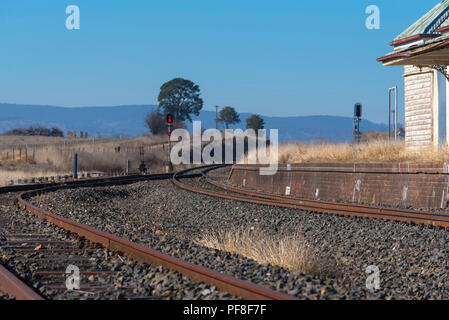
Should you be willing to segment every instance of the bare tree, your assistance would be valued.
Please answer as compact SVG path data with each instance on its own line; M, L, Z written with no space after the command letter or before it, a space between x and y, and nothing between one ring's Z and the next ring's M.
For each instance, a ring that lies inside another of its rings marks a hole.
M160 109L156 109L148 113L148 114L145 119L145 124L149 129L153 135L156 135L164 133L166 131L166 127L165 120L159 110Z

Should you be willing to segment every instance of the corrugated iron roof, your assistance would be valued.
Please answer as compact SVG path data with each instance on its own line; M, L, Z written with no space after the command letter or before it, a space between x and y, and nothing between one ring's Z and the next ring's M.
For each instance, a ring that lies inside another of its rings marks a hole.
M449 25L449 0L444 0L437 5L430 11L407 29L396 38L395 41L404 39L415 35L422 34L433 34L438 29L445 26Z

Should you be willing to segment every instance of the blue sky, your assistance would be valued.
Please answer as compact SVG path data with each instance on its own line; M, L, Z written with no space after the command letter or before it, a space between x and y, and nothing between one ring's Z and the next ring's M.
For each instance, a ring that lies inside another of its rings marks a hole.
M241 112L249 112L275 116L310 115L331 115L352 116L353 103L359 101L364 105L365 117L376 122L387 122L387 88L399 84L401 114L403 114L403 83L401 67L384 68L375 59L392 50L387 43L434 6L438 1L375 0L371 1L349 0L342 1L256 0L223 1L183 0L162 1L134 0L125 1L87 0L1 0L0 5L0 102L71 106L96 106L134 104L156 104L158 92L162 83L176 77L188 78L200 85L207 110L213 110L215 105L231 105ZM371 4L377 5L381 12L381 30L369 30L365 28L365 8ZM81 29L68 31L65 26L66 15L65 10L68 5L78 5L81 13Z

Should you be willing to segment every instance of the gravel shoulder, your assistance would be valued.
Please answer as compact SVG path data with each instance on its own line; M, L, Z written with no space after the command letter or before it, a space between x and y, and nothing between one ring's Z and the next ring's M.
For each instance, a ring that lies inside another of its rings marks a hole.
M35 204L54 213L95 227L197 264L269 287L276 290L309 299L449 299L449 294L449 248L449 231L377 220L358 219L263 206L229 200L217 199L177 189L170 181L152 181L117 187L62 190L33 198ZM240 228L259 228L270 234L302 234L318 260L332 272L320 275L297 274L274 265L265 266L245 257L200 246L196 243L203 235L225 230L236 230ZM367 289L366 282L369 276L366 272L369 266L376 266L380 272L380 289L373 291Z

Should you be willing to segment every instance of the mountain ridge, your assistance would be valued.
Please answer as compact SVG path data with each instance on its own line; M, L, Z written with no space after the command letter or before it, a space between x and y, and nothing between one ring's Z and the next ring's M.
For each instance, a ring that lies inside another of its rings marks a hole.
M120 135L136 136L149 132L144 123L144 115L158 107L155 105L132 105L81 107L63 107L47 105L31 105L4 103L0 103L0 134L15 128L25 128L40 125L47 127L56 126L65 132L70 131L81 131L88 132L90 136L100 135L105 136L115 136ZM331 140L335 142L346 142L352 140L352 117L322 115L312 116L294 116L284 117L266 116L260 115L265 119L265 129L279 129L279 138L280 142L291 141L302 141L307 142L319 140ZM215 111L202 110L199 116L192 116L193 121L202 121L203 128L215 128ZM381 132L387 129L386 125L364 120L362 124L362 131L375 130ZM229 127L232 129L245 128L246 120L252 113L240 113L241 123ZM192 123L186 122L188 130L192 131Z

